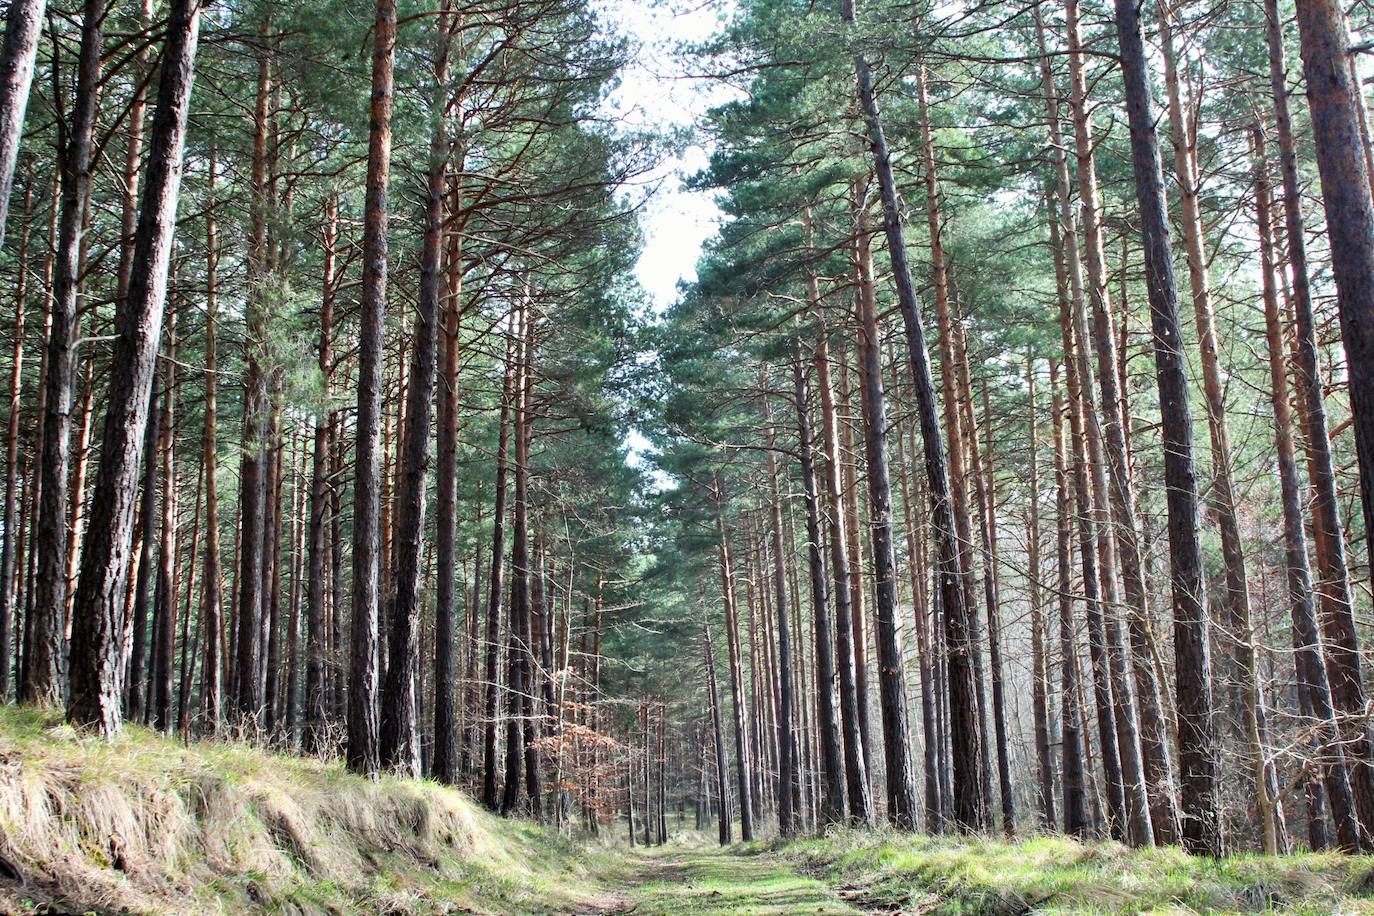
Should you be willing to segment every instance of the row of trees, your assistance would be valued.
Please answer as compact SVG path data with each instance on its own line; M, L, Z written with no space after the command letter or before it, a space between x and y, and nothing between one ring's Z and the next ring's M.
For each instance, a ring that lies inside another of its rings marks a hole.
M629 769L647 774L633 714L603 700L624 671L603 668L603 643L632 615L628 594L638 478L625 464L619 422L635 353L638 292L626 279L639 243L626 184L650 165L655 143L603 122L604 99L629 52L581 0L376 3L374 18L347 4L173 0L129 5L18 0L8 6L0 92L0 200L12 204L1 269L7 306L9 402L0 562L0 691L32 704L64 704L70 721L111 737L129 720L186 736L228 733L321 755L343 754L357 772L388 769L472 786L491 807L596 824L624 807Z
M1369 603L1371 333L1374 236L1370 147L1357 48L1338 5L1297 0L1298 66L1290 9L1279 3L1240 5L1044 2L1022 7L842 3L839 11L779 0L751 0L700 56L741 92L710 117L719 148L698 184L717 190L729 219L661 333L658 446L679 487L665 494L676 546L661 570L685 618L707 614L729 662L711 660L696 701L715 754L701 759L734 798L746 838L774 812L784 833L844 821L935 831L1060 829L1217 855L1232 846L1372 848L1374 790L1361 619Z

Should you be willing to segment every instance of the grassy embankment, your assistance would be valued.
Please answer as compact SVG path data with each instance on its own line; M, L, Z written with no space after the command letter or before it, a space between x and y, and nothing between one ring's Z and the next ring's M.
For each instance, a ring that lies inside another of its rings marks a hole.
M383 778L372 782L349 774L338 764L276 754L234 742L192 742L189 747L134 726L113 744L82 737L62 723L59 715L5 707L0 712L0 912L24 912L45 906L64 912L236 913L241 912L559 912L592 908L602 892L597 876L616 870L616 859L605 851L570 842L526 822L494 818L459 792L430 783Z

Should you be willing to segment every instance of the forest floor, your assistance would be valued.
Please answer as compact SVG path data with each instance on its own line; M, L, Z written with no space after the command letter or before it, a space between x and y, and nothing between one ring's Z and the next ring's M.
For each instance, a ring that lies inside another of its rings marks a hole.
M623 855L629 867L617 886L609 888L592 912L599 914L633 914L637 916L673 916L677 914L747 914L751 916L784 916L788 914L850 914L866 912L846 901L841 893L818 878L804 875L789 861L757 847L722 848L715 846L676 843L649 851L628 850Z
M1243 854L1216 861L1191 857L1174 848L1133 851L1112 843L1083 844L1052 836L1016 842L928 837L885 831L838 831L792 842L739 844L722 849L709 837L672 822L674 840L665 846L628 848L621 837L573 840L526 820L495 818L460 792L425 781L352 776L339 765L229 741L177 741L134 726L113 743L82 736L63 724L59 712L0 707L0 913L94 913L507 914L634 916L897 913L947 914L1094 913L1366 913L1374 916L1374 859L1313 853L1276 857Z

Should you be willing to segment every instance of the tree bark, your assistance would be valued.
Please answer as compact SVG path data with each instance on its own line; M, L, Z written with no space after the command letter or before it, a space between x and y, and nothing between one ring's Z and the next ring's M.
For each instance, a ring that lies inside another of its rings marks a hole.
M1289 398L1284 338L1275 273L1277 269L1273 236L1274 215L1263 134L1257 124L1252 128L1253 168L1262 288L1270 377L1271 404L1274 417L1275 455L1278 470L1283 517L1287 591L1296 655L1296 669L1304 706L1315 721L1312 744L1318 758L1322 782L1331 805L1338 841L1343 849L1357 852L1365 842L1355 805L1344 749L1340 746L1338 728L1325 661L1322 657L1315 598L1308 559L1301 491Z
M504 590L504 555L510 422L517 381L516 320L512 315L507 341L502 396L498 423L499 427L493 505L492 553L486 625L485 694L484 700L483 803L494 812L499 807L496 753L500 685L499 676L501 603Z
M86 207L92 178L92 149L97 115L104 40L103 27L106 10L104 0L84 0L76 89L67 141L61 158L62 202L55 247L55 270L44 381L45 387L41 442L41 475L33 547L37 559L35 599L30 610L29 637L19 699L26 703L57 704L62 700L63 664L63 616L67 603L66 559L69 534L67 525L71 416L77 342L81 327L78 309Z
M816 483L812 435L809 417L807 374L801 358L799 341L798 352L793 369L801 469L806 510L808 566L812 594L817 722L819 733L822 785L819 818L822 826L837 823L844 819L846 810L846 791L843 749L837 707L834 637L828 602L827 580L821 541L821 513ZM815 277L808 274L808 291L813 291Z
M1074 637L1071 528L1072 500L1065 451L1063 415L1064 411L1058 381L1058 365L1051 361L1051 383L1056 492L1056 542L1058 594L1061 690L1061 759L1063 827L1065 833L1080 838L1086 836L1089 829L1084 778L1084 760L1080 708L1076 641Z
M15 570L20 552L17 548L23 526L20 499L20 423L22 406L24 334L27 301L32 199L32 189L26 181L21 232L18 248L18 274L15 287L15 313L12 328L13 339L6 442L6 465L3 504L3 543L0 547L0 703L9 699L12 645L16 604Z
M765 390L765 422L768 426L769 447L767 461L770 484L770 514L777 643L778 697L777 735L778 753L778 796L779 828L782 836L792 836L799 830L801 817L801 780L798 764L799 749L794 718L795 705L792 652L784 552L782 500L775 446L776 433Z
M813 357L821 403L823 440L826 462L826 502L829 518L829 539L835 610L835 645L839 684L840 721L844 758L848 818L856 824L870 825L874 818L873 802L860 736L858 707L859 699L855 682L851 595L849 569L850 560L845 535L837 409L831 384L829 345L818 296L814 303L818 328Z
M381 437L383 346L388 260L387 232L397 8L395 0L377 0L373 36L371 95L371 118L364 226L354 497L353 556L353 607L349 686L347 767L355 772L373 774L379 769L378 648L379 588L379 494L382 446Z
M746 843L753 840L753 802L751 790L751 766L745 720L746 715L736 593L732 560L724 520L722 500L723 496L720 479L717 474L714 485L719 566L729 658L731 691L733 699L733 721L736 752L736 769L742 838Z
M1140 230L1145 252L1147 286L1151 310L1165 462L1174 619L1175 659L1183 813L1182 837L1185 848L1194 853L1218 856L1224 851L1219 798L1219 762L1214 720L1208 622L1200 540L1196 472L1193 459L1190 399L1172 263L1172 250L1146 59L1138 9L1132 0L1115 0L1116 23L1131 140L1132 162L1140 214Z
M91 500L90 518L73 613L70 693L67 711L69 721L92 727L104 735L114 735L120 728L119 680L121 617L135 502L135 482L143 454L143 436L156 356L161 333L182 168L184 144L202 7L199 0L172 0L169 11L143 201L139 217L129 297L121 316L112 364L122 369L111 377L100 462Z
M381 764L417 778L422 773L416 691L419 662L418 640L421 579L421 553L425 522L431 419L435 388L444 234L444 194L449 145L445 114L448 92L448 60L452 34L450 7L445 1L437 21L438 46L433 65L432 119L419 296L416 307L409 383L407 389L405 436L403 446L395 571L396 593L389 646L390 656L384 688L381 739Z
M703 613L703 635L709 706L713 729L718 810L718 836L721 847L732 843L732 821L726 777L726 752L715 663L715 655L712 644L708 617ZM700 587L704 603L704 581Z
M436 558L437 568L435 630L434 778L445 783L455 782L460 770L456 742L454 635L457 537L458 476L457 471L459 368L462 303L462 231L456 225L448 229L448 289L442 304L436 418ZM459 216L462 205L462 188L459 179L455 178L450 201L450 220ZM465 724L462 744L463 770L469 754L471 728ZM471 624L476 625L475 599L468 608ZM476 639L468 639L474 662L477 649ZM475 667L470 660L468 671L475 674Z
M0 241L4 238L15 169L23 130L25 115L46 8L46 0L13 0L7 9L4 41L0 51Z

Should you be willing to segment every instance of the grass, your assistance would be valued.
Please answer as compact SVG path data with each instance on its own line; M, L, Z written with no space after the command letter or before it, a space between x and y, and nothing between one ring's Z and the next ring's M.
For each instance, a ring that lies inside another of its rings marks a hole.
M718 847L704 845L697 847L674 844L646 856L642 882L630 893L627 902L635 916L674 916L685 913L742 916L786 916L790 914L844 914L859 913L820 879L801 875L779 858L756 847L737 847L723 853Z
M1217 861L1190 856L1175 848L1133 851L1114 843L1081 844L1061 837L1039 837L1016 843L982 840L960 841L895 833L840 831L824 837L796 842L780 848L780 854L803 871L831 884L847 887L870 908L948 914L1080 913L1249 913L1276 912L1300 914L1374 913L1374 861L1333 854L1302 854L1278 857L1243 854Z
M6 707L0 710L0 912L71 911L185 913L279 912L284 913L558 913L593 909L603 893L602 876L616 874L617 860L604 850L574 843L529 823L493 818L461 793L432 783L383 777L374 781L347 774L339 764L272 753L240 743L203 741L184 745L134 726L113 743L84 737L64 725L56 713Z
M1239 855L1218 861L1191 857L1174 848L1134 851L1113 843L1082 844L1050 836L1015 843L923 837L886 831L840 831L787 844L744 844L722 850L700 834L684 833L666 847L648 850L573 841L530 822L492 817L461 793L426 781L356 778L337 764L279 754L232 741L180 743L134 726L113 743L82 736L64 725L57 713L0 706L0 912L526 914L631 913L637 916L831 914L896 911L936 914L1105 913L1217 913L1374 914L1374 860L1323 853L1275 857Z

